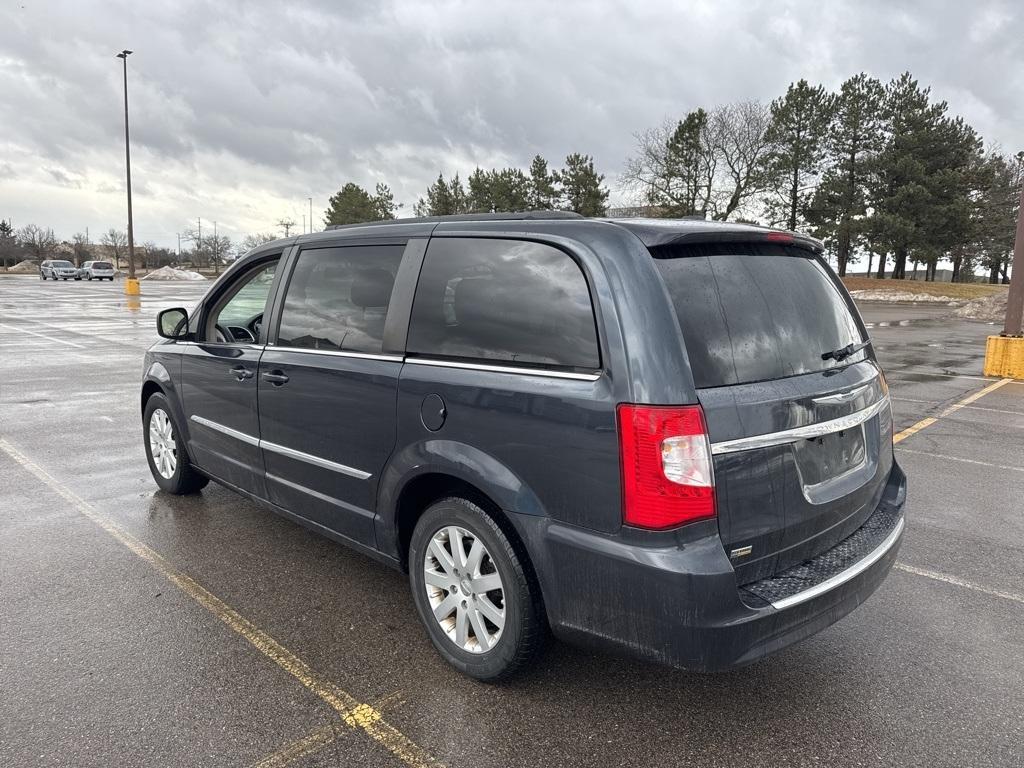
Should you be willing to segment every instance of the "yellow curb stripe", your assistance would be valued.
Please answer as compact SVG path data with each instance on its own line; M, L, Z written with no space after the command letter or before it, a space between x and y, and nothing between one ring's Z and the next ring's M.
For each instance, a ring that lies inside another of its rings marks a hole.
M360 702L344 690L317 675L299 658L190 577L177 571L159 554L138 540L70 490L4 439L0 437L0 448L17 463L67 501L78 511L147 563L226 625L336 711L347 726L359 729L409 766L416 768L441 765L436 759L385 721L379 712L369 705Z
M988 386L950 406L936 416L925 418L895 435L893 439L894 444L899 442L934 424L939 420L969 405L993 391L1014 381L1011 377L993 383Z

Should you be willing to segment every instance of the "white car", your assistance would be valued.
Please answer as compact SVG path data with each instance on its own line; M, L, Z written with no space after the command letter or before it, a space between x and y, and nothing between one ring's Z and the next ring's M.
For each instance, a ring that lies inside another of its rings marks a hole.
M70 279L79 280L80 278L78 269L70 261L64 260L44 260L40 265L40 278L43 280L51 279L55 280L66 280Z
M113 281L115 276L115 271L111 263L104 261L86 261L79 270L80 277L90 280L97 279L99 280L106 279Z

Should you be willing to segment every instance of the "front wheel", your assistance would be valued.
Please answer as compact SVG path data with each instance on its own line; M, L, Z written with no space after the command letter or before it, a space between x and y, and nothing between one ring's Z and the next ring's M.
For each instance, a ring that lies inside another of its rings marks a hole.
M192 467L179 430L175 422L166 398L161 394L153 394L147 402L144 412L144 444L149 465L154 479L159 487L166 492L178 495L186 494L198 491L207 485L208 479L200 474Z
M466 675L486 682L508 677L535 657L543 645L546 632L539 589L529 574L509 539L499 526L481 507L465 498L451 497L435 503L424 512L413 533L409 553L410 582L415 604L432 642L443 658Z

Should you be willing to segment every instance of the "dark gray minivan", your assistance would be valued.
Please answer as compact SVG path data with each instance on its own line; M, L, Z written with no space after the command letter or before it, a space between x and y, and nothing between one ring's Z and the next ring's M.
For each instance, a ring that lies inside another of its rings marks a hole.
M145 446L156 484L169 493L193 492L214 480L298 522L409 573L415 605L435 647L456 668L481 680L505 677L533 656L550 630L559 637L690 669L711 670L743 665L823 629L855 608L879 586L895 559L904 528L905 477L893 458L890 398L862 321L848 293L821 257L821 244L805 236L752 226L689 220L600 220L549 212L390 221L332 229L263 245L231 265L192 312L164 310L157 319L161 340L147 352L141 399Z

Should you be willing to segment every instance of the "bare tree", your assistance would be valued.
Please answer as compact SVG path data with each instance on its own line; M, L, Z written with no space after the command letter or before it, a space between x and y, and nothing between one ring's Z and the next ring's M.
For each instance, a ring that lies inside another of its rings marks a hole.
M72 239L72 247L76 266L80 266L84 261L88 260L90 255L89 248L89 239L85 233L80 232L75 234Z
M698 108L678 122L667 121L660 126L637 135L636 154L626 161L626 170L621 179L622 186L635 192L655 216L701 216L724 220L741 212L744 203L763 188L762 170L767 147L765 134L770 121L770 108L758 102L746 101L717 107L710 112Z
M57 240L52 229L40 227L34 224L28 224L17 231L17 239L30 258L36 260L42 260L51 255L57 245Z
M120 268L120 258L127 245L127 236L125 232L111 228L101 236L100 242L114 258L117 268Z
M276 235L269 233L254 233L246 236L237 247L237 255L240 256L249 251L259 246L277 239Z
M715 198L715 218L725 220L740 208L745 201L763 189L764 182L763 169L768 146L766 135L771 118L770 107L756 101L744 101L716 108L712 114L713 129L712 134L717 142L717 151L723 167L723 177Z

